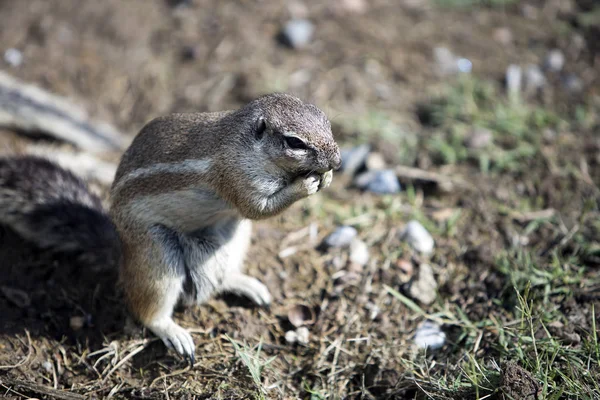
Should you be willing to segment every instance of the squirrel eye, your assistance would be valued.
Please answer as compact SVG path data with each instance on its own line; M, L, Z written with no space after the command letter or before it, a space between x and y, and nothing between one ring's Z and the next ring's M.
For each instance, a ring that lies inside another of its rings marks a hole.
M287 146L292 149L308 149L308 146L300 139L296 137L288 136L284 136L284 139Z
M263 117L259 117L257 121L256 132L256 137L260 139L263 135L266 129L266 123L264 118Z

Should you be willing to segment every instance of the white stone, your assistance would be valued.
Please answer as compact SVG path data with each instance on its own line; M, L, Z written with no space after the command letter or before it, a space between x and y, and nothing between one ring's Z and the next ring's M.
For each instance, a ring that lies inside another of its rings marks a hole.
M414 341L417 346L424 349L428 348L433 350L441 348L445 343L446 337L445 333L441 331L440 326L436 323L432 321L425 321L417 330L414 337Z
M434 241L432 237L429 233L417 220L412 220L408 222L401 235L402 239L408 243L416 250L421 253L426 254L431 254L433 250L434 246Z

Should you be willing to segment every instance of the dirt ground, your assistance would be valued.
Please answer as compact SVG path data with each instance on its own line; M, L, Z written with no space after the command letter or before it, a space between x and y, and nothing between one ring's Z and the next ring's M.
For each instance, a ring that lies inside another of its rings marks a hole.
M342 174L336 175L331 189L297 204L282 215L256 224L247 270L267 284L275 300L269 311L251 307L244 299L220 298L177 314L177 320L194 334L197 362L193 369L127 318L114 271L91 272L69 259L39 253L7 228L1 229L0 328L0 397L13 398L235 399L240 398L330 399L339 398L599 398L600 360L596 321L600 320L600 124L599 33L593 1L336 0L331 2L108 0L0 0L0 52L13 48L22 51L23 61L17 68L1 62L2 71L82 104L94 117L111 123L132 136L150 119L170 112L211 111L235 108L264 92L287 91L315 103L329 115L341 147L369 142L390 166L403 165L441 174L448 182L402 179L403 192L385 197L357 190ZM540 118L526 123L523 133L491 157L491 167L452 141L469 133L472 120L494 126L498 133L516 130L518 121L495 106L507 102L503 82L508 64L543 64L548 51L557 48L566 56L562 74L549 74L545 90L522 100ZM338 225L353 225L369 248L370 260L362 269L348 267L348 250L320 251L317 244ZM315 26L314 38L304 49L290 49L277 42L277 33L289 18L308 18ZM408 301L408 284L424 263L431 265L438 287L436 301L429 306ZM434 48L445 47L473 62L472 81L438 74ZM419 255L397 237L410 219L419 219L436 240L432 257ZM307 345L287 343L285 333L292 329L287 312L300 303L314 311ZM439 322L448 340L440 350L423 352L414 347L414 333L426 318ZM460 100L471 92L476 110L452 112L452 102ZM532 152L507 161L506 148L519 149L531 143ZM0 131L1 143L30 140L14 132ZM581 87L568 89L563 75L577 76ZM479 82L495 91L479 103ZM293 245L299 250L287 257L280 252ZM443 185L460 178L467 185ZM431 122L442 111L445 122Z

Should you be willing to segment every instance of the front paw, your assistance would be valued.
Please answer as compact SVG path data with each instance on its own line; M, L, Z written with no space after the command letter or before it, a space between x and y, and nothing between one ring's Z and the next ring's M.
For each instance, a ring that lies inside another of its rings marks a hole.
M302 187L306 194L306 196L309 196L314 194L317 193L321 186L321 182L322 180L320 175L312 173L314 174L311 174L307 177L302 180Z
M320 180L319 190L326 188L331 184L333 176L333 172L331 169L323 174Z

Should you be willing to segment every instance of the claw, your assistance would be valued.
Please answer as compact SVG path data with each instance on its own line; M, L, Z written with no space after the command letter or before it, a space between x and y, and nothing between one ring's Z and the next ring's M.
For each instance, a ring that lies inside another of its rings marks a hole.
M191 368L195 367L194 366L195 361L195 357L193 353L192 354L188 354L187 359L188 362Z

